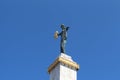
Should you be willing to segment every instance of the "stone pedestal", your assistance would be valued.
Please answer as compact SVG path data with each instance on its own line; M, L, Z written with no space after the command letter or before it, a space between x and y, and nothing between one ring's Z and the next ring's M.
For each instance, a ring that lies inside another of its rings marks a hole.
M79 70L79 65L75 62L72 60L72 57L63 53L61 53L57 59L49 66L48 71L50 75L50 80L77 80L77 70Z

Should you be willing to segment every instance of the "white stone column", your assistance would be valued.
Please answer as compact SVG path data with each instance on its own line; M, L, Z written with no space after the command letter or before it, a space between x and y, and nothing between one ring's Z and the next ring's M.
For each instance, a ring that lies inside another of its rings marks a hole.
M67 55L63 53L61 53L59 57L49 66L48 71L50 75L50 80L77 80L77 71L79 70L79 66L76 62L72 60L72 57Z

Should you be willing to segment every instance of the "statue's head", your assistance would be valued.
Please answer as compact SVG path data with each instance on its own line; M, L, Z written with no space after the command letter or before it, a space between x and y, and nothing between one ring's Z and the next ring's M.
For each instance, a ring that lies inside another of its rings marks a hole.
M61 24L61 25L62 30L66 29L65 28L64 24Z

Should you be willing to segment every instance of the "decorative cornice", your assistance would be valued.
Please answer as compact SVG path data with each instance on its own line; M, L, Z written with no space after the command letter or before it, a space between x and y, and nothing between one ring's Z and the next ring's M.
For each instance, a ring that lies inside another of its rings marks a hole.
M58 63L62 63L71 67L76 68L74 69L79 70L80 67L79 66L77 63L64 58L60 57L58 57L54 62L54 63L49 66L48 71L50 73Z

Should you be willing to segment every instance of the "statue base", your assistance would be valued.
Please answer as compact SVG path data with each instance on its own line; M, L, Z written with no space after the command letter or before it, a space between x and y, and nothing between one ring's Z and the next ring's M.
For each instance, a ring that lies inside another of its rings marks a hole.
M73 61L71 56L68 55L64 53L62 53L58 56L68 60Z

